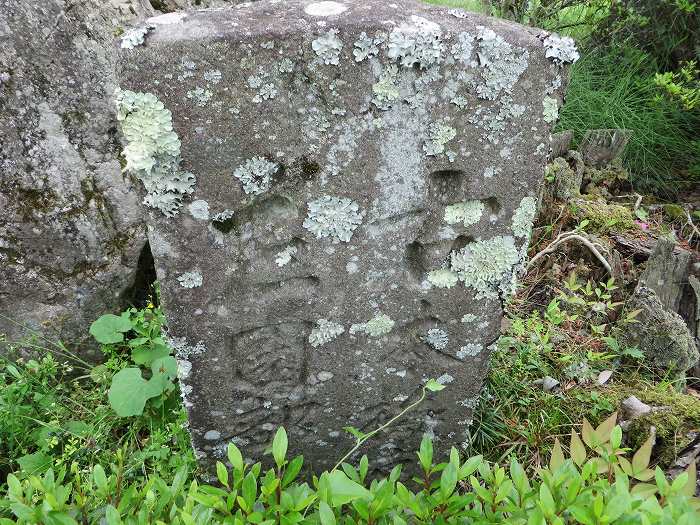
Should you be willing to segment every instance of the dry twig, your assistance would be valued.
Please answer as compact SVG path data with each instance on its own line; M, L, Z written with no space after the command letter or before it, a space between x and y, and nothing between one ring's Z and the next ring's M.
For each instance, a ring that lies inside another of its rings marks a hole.
M586 234L582 232L571 231L559 234L556 239L545 248L532 257L528 263L527 268L531 267L537 260L545 255L552 253L562 244L572 240L579 242L588 248L604 267L608 273L612 275L612 266L602 254L601 251L606 251L603 246L590 240Z

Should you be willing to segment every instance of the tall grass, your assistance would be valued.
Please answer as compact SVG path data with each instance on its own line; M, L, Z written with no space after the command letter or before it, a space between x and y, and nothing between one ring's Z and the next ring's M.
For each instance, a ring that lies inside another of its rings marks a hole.
M653 76L656 69L654 62L646 53L632 49L623 50L593 51L586 54L572 67L570 84L565 105L562 109L558 130L573 129L575 142L579 142L586 130L600 128L624 128L632 131L632 137L623 157L623 162L630 171L633 184L641 190L652 190L670 195L683 183L691 183L694 175L689 167L698 164L700 144L697 139L697 131L700 127L700 119L697 113L683 111L676 102L664 99L653 82Z

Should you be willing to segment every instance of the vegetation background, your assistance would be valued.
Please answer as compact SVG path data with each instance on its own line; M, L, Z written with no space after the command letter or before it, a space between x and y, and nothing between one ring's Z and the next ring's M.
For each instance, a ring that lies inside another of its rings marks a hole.
M0 364L0 524L19 523L324 523L587 523L699 523L693 470L668 483L665 474L700 427L700 401L678 376L652 367L638 348L625 346L616 335L635 319L624 303L639 272L637 261L629 260L623 279L612 279L584 257L567 252L546 268L532 267L509 307L507 327L494 355L489 379L474 419L468 461L451 451L434 452L426 440L418 452L418 481L401 484L398 472L370 483L366 459L316 478L310 486L299 477L303 462L286 458L286 436L279 433L271 449L271 470L244 464L239 450L232 446L214 481L198 470L187 432L187 418L179 397L175 360L165 338L166 321L157 304L157 288L148 304L137 305L120 315L102 316L90 330L104 352L104 364L87 364L57 340L5 341ZM609 198L621 191L645 194L645 205L556 203L542 209L530 248L533 255L564 230L608 237L621 233L636 238L675 232L688 249L698 246L690 232L699 219L650 207L676 201L697 203L700 166L699 3L690 0L430 0L435 3L481 12L576 37L583 57L572 67L568 94L557 129L573 131L575 145L591 129L620 128L633 132L621 162L600 178ZM626 426L624 437L614 415L621 402L632 394L666 410L648 414ZM353 428L357 440L369 437ZM437 386L423 394L439 395ZM625 460L630 449L641 451Z

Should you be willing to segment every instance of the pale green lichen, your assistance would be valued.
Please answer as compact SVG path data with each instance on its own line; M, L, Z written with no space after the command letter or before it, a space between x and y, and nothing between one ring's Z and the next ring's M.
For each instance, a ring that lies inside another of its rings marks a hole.
M544 39L543 44L546 50L544 55L552 60L559 65L567 63L575 63L581 56L576 48L575 41L570 37L562 37L556 34L550 34Z
M390 33L388 41L388 53L389 58L398 60L402 66L409 67L416 65L424 69L441 62L443 58L444 44L442 40L442 31L440 26L436 23L412 14L410 23L404 22Z
M434 286L440 288L451 288L456 285L459 280L457 274L449 269L439 269L428 272L427 277L428 282Z
M430 328L424 338L424 340L427 344L435 349L440 350L445 349L449 342L449 338L447 332L441 329L437 328Z
M475 37L471 34L466 32L457 33L457 42L451 46L451 51L454 59L466 66L472 66L472 60L473 44Z
M468 357L474 357L480 354L483 350L483 345L476 343L468 343L464 346L460 347L460 350L456 352L456 357L461 360L462 360Z
M470 323L475 321L478 319L476 315L470 313L463 315L460 322L465 323Z
M255 157L246 161L234 171L233 175L242 183L244 192L248 194L258 195L265 192L270 188L272 181L272 177L279 169L278 165L262 157Z
M202 107L206 106L214 94L210 90L200 87L194 89L187 92L186 95L187 98L193 100L197 106Z
M423 146L423 149L428 156L437 156L445 152L445 145L456 137L457 132L455 128L439 123L432 123L428 126L427 135L427 139Z
M282 267L288 264L292 260L292 256L297 254L297 250L296 246L292 245L287 247L283 250L277 253L275 261L278 267Z
M479 98L491 100L495 100L501 92L510 92L520 77L527 68L529 54L527 50L515 48L492 30L482 26L478 26L479 31L477 36L478 44L477 56L481 67L481 75L482 81L477 84L476 89Z
M545 97L543 100L543 120L546 122L551 124L556 122L558 118L558 111L559 113L558 103L557 99L550 97Z
M343 43L338 37L339 31L336 29L331 29L325 34L312 41L312 48L319 58L327 65L339 65L340 54L343 47Z
M445 209L444 220L449 224L455 224L460 222L466 227L478 223L482 215L485 208L483 202L476 200L466 201L447 206Z
M374 96L372 101L379 109L388 110L391 106L393 102L400 98L400 91L397 84L398 74L398 67L392 64L385 69L379 77L379 81L372 86Z
M308 340L312 347L316 347L321 346L331 341L343 333L344 333L345 329L341 324L330 321L326 319L318 319L316 328L313 328L309 336Z
M167 216L175 216L182 203L182 197L194 191L195 177L190 173L179 170L181 141L173 130L171 113L155 95L148 93L140 93L118 89L114 92L117 109L117 119L120 123L122 132L127 143L123 151L126 162L126 169L132 173L142 181L147 192L144 203L149 206L158 209Z
M203 282L203 277L199 272L195 271L189 271L191 272L186 272L177 277L178 280L181 286L185 288L191 288L200 287Z
M507 295L511 288L513 270L520 260L520 254L515 245L514 238L510 236L497 236L492 238L471 243L460 250L451 252L451 269L455 272L466 287L471 288L477 292L477 298L497 298L499 294Z
M130 29L124 32L121 38L121 49L132 49L144 43L146 35L157 26L150 24L146 24L146 25Z
M207 201L203 200L196 200L189 204L188 208L191 214L195 219L204 220L209 220L209 206Z
M361 224L363 215L359 210L359 205L350 199L331 196L323 196L308 203L308 214L303 223L304 228L315 234L317 238L330 237L334 243L341 242L349 242L355 229Z
M379 32L375 38L370 37L364 32L362 32L357 40L354 44L353 54L356 62L361 62L367 58L378 55L379 51L379 45L384 41L384 37L379 34Z
M389 333L393 329L395 322L388 316L386 314L380 313L365 323L357 324L353 324L350 328L350 334L354 334L359 332L363 332L372 337L380 337Z
M518 207L515 211L512 218L512 229L516 237L521 238L529 238L533 223L537 210L537 202L533 197L527 196L522 199Z

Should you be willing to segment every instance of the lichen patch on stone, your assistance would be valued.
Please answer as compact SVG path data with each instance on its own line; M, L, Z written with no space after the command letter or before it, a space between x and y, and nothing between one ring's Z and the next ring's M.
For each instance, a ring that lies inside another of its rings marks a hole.
M177 278L180 284L184 288L191 288L200 287L203 282L203 278L200 272L194 271L190 271L182 274Z
M500 291L503 296L509 285L513 269L519 262L520 256L514 242L514 238L510 236L497 236L490 239L475 242L469 244L460 250L451 252L451 269L455 272L466 287L471 288L477 292L477 297L497 298Z
M172 116L170 112L157 97L149 93L138 93L126 90L116 89L115 98L117 109L117 119L120 123L122 132L127 142L123 152L126 162L126 168L142 181L147 192L144 203L148 206L158 209L167 216L172 217L177 213L182 203L182 197L194 191L195 178L193 174L180 170L180 141L172 126Z
M359 210L359 205L351 199L326 195L308 203L308 213L302 225L319 238L329 237L335 242L349 242L355 229L361 224L363 215Z
M264 158L258 156L246 161L234 171L233 175L242 183L244 192L248 194L258 195L265 192L270 188L272 181L272 176L278 171L279 167L276 163L271 162Z
M463 226L467 227L477 223L481 219L485 206L480 200L472 200L449 205L445 208L444 219L448 224L456 224L461 222Z
M416 65L423 69L442 62L445 45L442 39L442 30L439 24L413 14L409 23L405 22L390 32L388 40L388 57L397 60L402 66L409 67Z
M347 7L345 4L333 1L322 1L309 4L304 8L304 12L312 16L323 17L338 15L346 11Z
M529 238L533 223L537 210L537 204L536 199L530 196L526 196L521 201L518 207L515 211L512 218L512 228L515 236L521 238Z
M553 33L550 34L544 39L543 44L546 50L544 55L559 65L576 62L581 57L576 47L575 42L572 37L563 37Z
M125 31L121 38L121 49L132 49L144 43L146 35L152 30L155 29L155 25L148 23L148 24Z
M438 288L451 288L458 283L459 279L456 273L449 269L443 269L433 270L427 273L427 278L429 283Z
M312 48L318 57L327 65L339 65L340 54L343 47L343 43L338 36L339 32L337 29L330 29L327 33L313 40L312 44Z
M345 329L341 324L330 321L326 319L318 319L316 328L313 328L309 336L308 340L312 347L316 347L321 346L334 339L343 333L344 333Z
M395 322L388 316L386 314L380 313L365 323L353 324L350 328L349 334L354 334L359 332L363 332L372 337L380 337L389 333L393 329Z
M292 260L292 256L297 253L297 249L295 245L291 245L276 254L275 262L278 267L282 267L288 264Z

